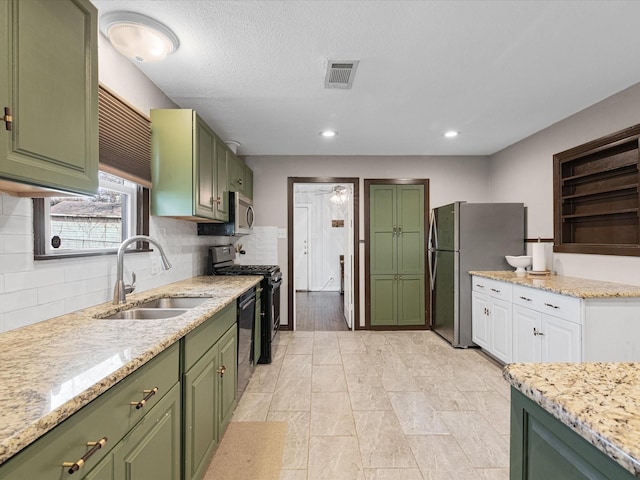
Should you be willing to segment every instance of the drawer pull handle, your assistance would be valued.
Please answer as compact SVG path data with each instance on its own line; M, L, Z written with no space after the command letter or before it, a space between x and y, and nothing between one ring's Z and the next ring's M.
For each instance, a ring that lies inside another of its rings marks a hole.
M491 288L491 292L492 291L496 293L500 293L500 290L498 289Z
M531 302L532 300L532 299L522 296L520 296L520 299L524 300L528 302Z
M69 469L67 474L72 474L79 470L90 457L105 445L107 441L107 437L102 437L99 441L95 442L87 442L87 446L93 447L88 451L77 461L72 463L68 462L63 462L62 466Z
M221 378L223 377L226 371L226 366L223 365L217 369L217 373L219 373Z
M533 330L534 337L535 336L542 336L545 334L541 332L534 327Z
M544 304L544 305L551 308L558 309L561 307L557 306L547 303Z
M476 284L476 287L481 288L485 288L484 285L478 284Z
M154 387L153 389L149 390L142 390L145 395L143 399L139 401L135 401L129 403L132 405L135 405L136 409L140 409L143 408L147 401L158 392L158 387Z

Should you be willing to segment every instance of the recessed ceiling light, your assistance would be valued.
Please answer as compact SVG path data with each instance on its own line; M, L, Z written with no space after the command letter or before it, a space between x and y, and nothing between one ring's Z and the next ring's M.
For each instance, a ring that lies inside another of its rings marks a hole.
M457 137L460 133L459 131L455 131L451 130L446 132L445 131L444 136L447 138L452 138Z
M319 134L324 137L334 137L338 135L338 133L337 131L329 130L324 130L325 131L321 131Z

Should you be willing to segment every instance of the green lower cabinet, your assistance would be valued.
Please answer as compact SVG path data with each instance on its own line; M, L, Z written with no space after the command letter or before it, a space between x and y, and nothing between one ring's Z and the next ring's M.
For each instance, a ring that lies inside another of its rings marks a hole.
M237 326L233 325L183 376L184 420L184 478L189 480L202 478L207 468L212 455L232 415L236 405L237 375Z
M424 275L372 275L370 284L371 292L371 326L402 326L425 325L424 280Z
M176 384L113 449L109 456L104 458L84 479L89 480L174 480L180 478L180 419L181 415L180 400L180 384Z
M547 480L551 479L574 480L630 480L636 478L617 463L576 433L518 391L511 388L511 434L510 457L510 480Z

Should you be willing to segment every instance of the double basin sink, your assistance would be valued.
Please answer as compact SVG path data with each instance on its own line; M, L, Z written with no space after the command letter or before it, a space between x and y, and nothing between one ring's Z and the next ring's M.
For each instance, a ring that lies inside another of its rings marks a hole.
M144 320L165 319L175 317L181 315L191 309L196 307L209 300L209 297L164 297L145 302L125 310L120 311L100 318L105 319L138 320Z

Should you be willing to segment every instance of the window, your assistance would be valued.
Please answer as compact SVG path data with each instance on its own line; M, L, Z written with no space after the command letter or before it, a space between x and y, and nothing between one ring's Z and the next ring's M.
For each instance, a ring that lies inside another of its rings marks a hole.
M638 166L639 152L640 124L554 155L554 252L640 256L640 224L639 171Z
M43 199L34 199L34 231L36 239L34 246L34 254L37 259L59 258L64 256L93 255L115 252L123 240L139 233L145 233L145 222L138 226L138 202L144 202L143 188L132 182L108 173L100 172L98 194L94 196L77 196L50 197Z

